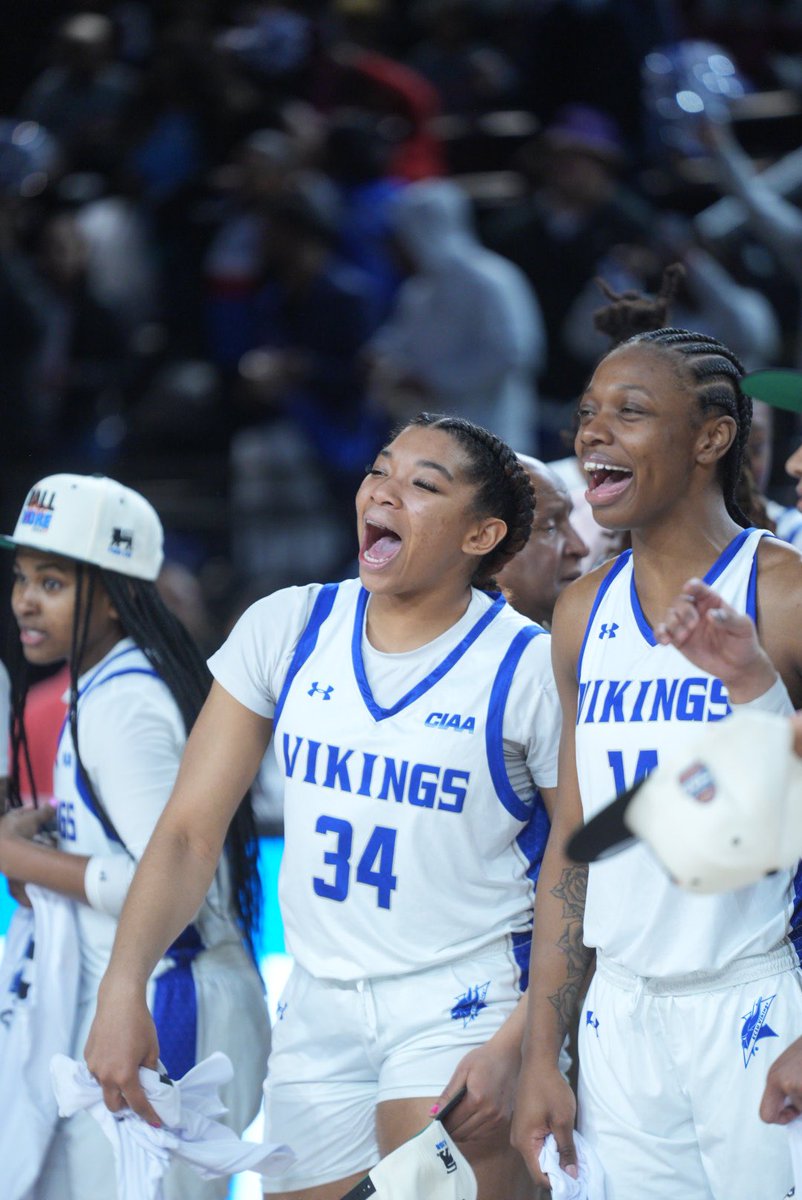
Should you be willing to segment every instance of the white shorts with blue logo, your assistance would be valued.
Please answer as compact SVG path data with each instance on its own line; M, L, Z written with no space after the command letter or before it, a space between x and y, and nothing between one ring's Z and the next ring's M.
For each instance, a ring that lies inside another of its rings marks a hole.
M437 1098L465 1054L488 1040L512 1013L520 998L520 970L507 938L477 955L408 975L344 983L315 979L296 963L278 1004L265 1089L265 1136L268 1141L289 1144L298 1159L284 1175L262 1180L266 1193L300 1190L366 1172L380 1159L375 1127L375 1110L380 1102L405 1098Z
M787 1130L760 1121L759 1108L769 1066L802 1031L802 979L793 947L785 944L769 954L739 960L724 970L671 980L643 979L600 957L581 1014L579 1037L579 1130L595 1148L605 1172L609 1200L784 1200L793 1181Z

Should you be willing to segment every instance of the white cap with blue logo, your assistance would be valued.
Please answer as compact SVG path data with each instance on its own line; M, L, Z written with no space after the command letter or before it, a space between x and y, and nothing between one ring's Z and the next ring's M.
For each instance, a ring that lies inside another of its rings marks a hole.
M380 1161L342 1200L423 1200L477 1200L477 1187L475 1176L469 1163L439 1120L434 1120L426 1128Z
M794 751L790 718L758 710L735 711L730 717L705 727L682 749L592 817L567 843L567 856L579 862L592 862L630 846L634 839L642 839L680 887L699 893L723 892L754 884L768 874L796 867L802 855L802 761Z
M156 510L142 495L110 478L66 473L49 476L36 483L27 496L13 533L0 539L0 545L9 548L25 548L51 553L93 565L131 577L152 581L158 577L163 561L163 529Z

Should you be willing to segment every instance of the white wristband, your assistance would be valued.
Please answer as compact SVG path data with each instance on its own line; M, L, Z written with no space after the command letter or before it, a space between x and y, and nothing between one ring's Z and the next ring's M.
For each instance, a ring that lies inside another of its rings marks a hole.
M88 903L93 909L114 917L119 917L137 864L126 855L101 855L89 857L84 877L84 889Z
M794 712L794 708L782 678L778 674L776 680L770 688L758 697L746 702L738 703L730 701L734 711L755 710L771 713L782 716L791 716Z

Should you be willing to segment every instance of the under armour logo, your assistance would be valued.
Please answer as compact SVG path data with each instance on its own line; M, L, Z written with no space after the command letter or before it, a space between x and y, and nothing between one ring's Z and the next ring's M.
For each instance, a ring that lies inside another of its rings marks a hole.
M596 1033L597 1039L598 1037L599 1020L594 1014L593 1010L586 1010L586 1025L592 1027Z
M334 688L331 684L322 688L316 680L312 685L308 692L310 697L318 693L322 694L324 700L330 700Z
M285 1014L287 1010L288 1006L287 1002L280 1001L277 1005L276 1012L278 1022L279 1021L283 1020Z
M619 628L619 624L613 622L608 625L606 622L601 625L599 635L600 640L606 637L613 638L616 636L616 632Z

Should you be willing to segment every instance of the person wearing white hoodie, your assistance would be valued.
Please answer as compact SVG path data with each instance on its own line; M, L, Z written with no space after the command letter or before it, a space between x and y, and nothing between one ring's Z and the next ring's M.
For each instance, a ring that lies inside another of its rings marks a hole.
M545 331L538 301L520 268L482 245L475 231L469 197L455 182L440 179L417 182L400 193L391 220L396 248L408 274L399 291L393 312L369 342L370 390L374 404L402 420L422 408L457 414L485 426L505 441L528 454L537 450L537 402L536 375L545 360Z

